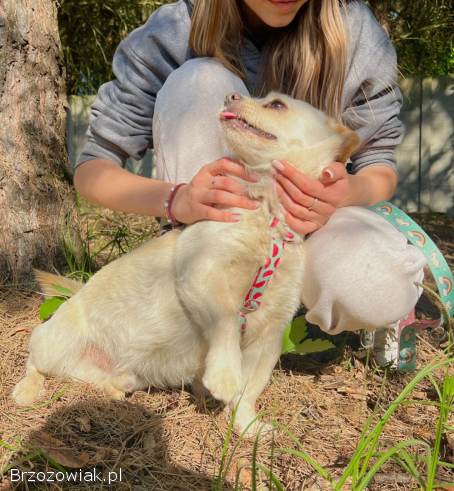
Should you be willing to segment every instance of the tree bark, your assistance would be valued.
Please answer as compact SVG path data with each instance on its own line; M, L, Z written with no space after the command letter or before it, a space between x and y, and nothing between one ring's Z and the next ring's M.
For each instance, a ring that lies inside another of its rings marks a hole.
M72 216L74 197L69 178L67 157L65 145L65 118L66 96L55 0L0 0L0 281L24 282L29 279L32 267L48 268L57 263L61 255L65 219Z

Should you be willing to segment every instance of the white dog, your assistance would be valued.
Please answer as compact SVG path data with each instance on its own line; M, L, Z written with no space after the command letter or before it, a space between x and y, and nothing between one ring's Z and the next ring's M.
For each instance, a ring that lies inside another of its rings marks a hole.
M280 263L261 298L262 306L251 312L243 308L244 298L259 269L268 259L273 239L285 239L289 231L283 219L271 172L273 159L287 159L310 177L319 177L322 169L334 160L344 161L358 143L358 136L308 104L272 92L264 99L252 99L234 94L226 98L226 105L220 117L226 139L235 155L246 167L262 176L260 181L249 185L249 195L262 201L257 211L236 210L243 218L236 223L202 221L152 240L104 267L84 285L75 282L67 283L76 293L58 309L51 319L36 327L32 333L26 375L15 387L12 398L19 404L30 404L37 398L43 386L44 375L66 377L95 384L115 398L123 397L124 393L151 386L174 386L201 381L214 397L233 407L237 405L236 426L241 432L256 418L255 403L268 381L281 352L283 330L300 304L300 291L303 278L302 264L303 242L301 236L286 244ZM61 283L61 277L40 275L43 284ZM255 421L247 432L252 435L260 426ZM240 310L246 322L245 329L240 329Z

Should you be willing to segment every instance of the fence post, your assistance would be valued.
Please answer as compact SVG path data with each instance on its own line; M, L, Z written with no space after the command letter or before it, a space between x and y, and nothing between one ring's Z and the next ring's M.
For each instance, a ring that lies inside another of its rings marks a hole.
M70 170L72 174L77 159L85 144L86 140L86 133L89 124L90 108L96 96L69 96L69 109L67 115L67 147L71 168ZM128 159L125 168L136 174L142 175L147 177L151 177L153 168L152 161L153 158L151 150L148 150L145 155L139 162L132 159Z
M393 202L398 206L408 211L417 211L420 198L420 146L421 134L420 130L421 86L419 79L403 79L400 84L403 96L403 104L400 117L405 127L405 135L402 143L397 147L395 156L397 168L399 173L399 183L397 192Z
M454 216L454 75L424 80L424 97L422 125L422 161L421 165L422 175L422 188L421 199L422 211L446 212Z

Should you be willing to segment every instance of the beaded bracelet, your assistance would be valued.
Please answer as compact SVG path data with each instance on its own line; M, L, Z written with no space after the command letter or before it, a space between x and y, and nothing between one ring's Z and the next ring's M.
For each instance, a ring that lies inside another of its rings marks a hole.
M170 191L168 198L164 203L164 207L165 215L166 219L171 223L172 227L177 227L183 224L177 220L173 214L171 209L175 196L177 192L182 186L186 185L186 183L180 183L180 184L173 186Z

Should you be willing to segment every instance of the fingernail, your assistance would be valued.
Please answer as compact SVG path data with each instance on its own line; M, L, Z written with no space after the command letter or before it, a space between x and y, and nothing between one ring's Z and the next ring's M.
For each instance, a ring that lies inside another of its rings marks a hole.
M277 169L271 168L271 174L272 176L276 176L278 174L276 170Z
M238 222L240 221L242 217L241 218L241 214L236 213L232 213L231 216L234 222Z
M330 169L324 169L322 173L323 176L327 178L333 179L334 178L334 174L332 170Z
M254 172L250 172L252 173L248 173L250 174L248 175L257 181L259 181L261 177L260 174Z
M284 165L280 161L276 160L273 160L272 163L273 167L278 170L282 170L284 169Z

